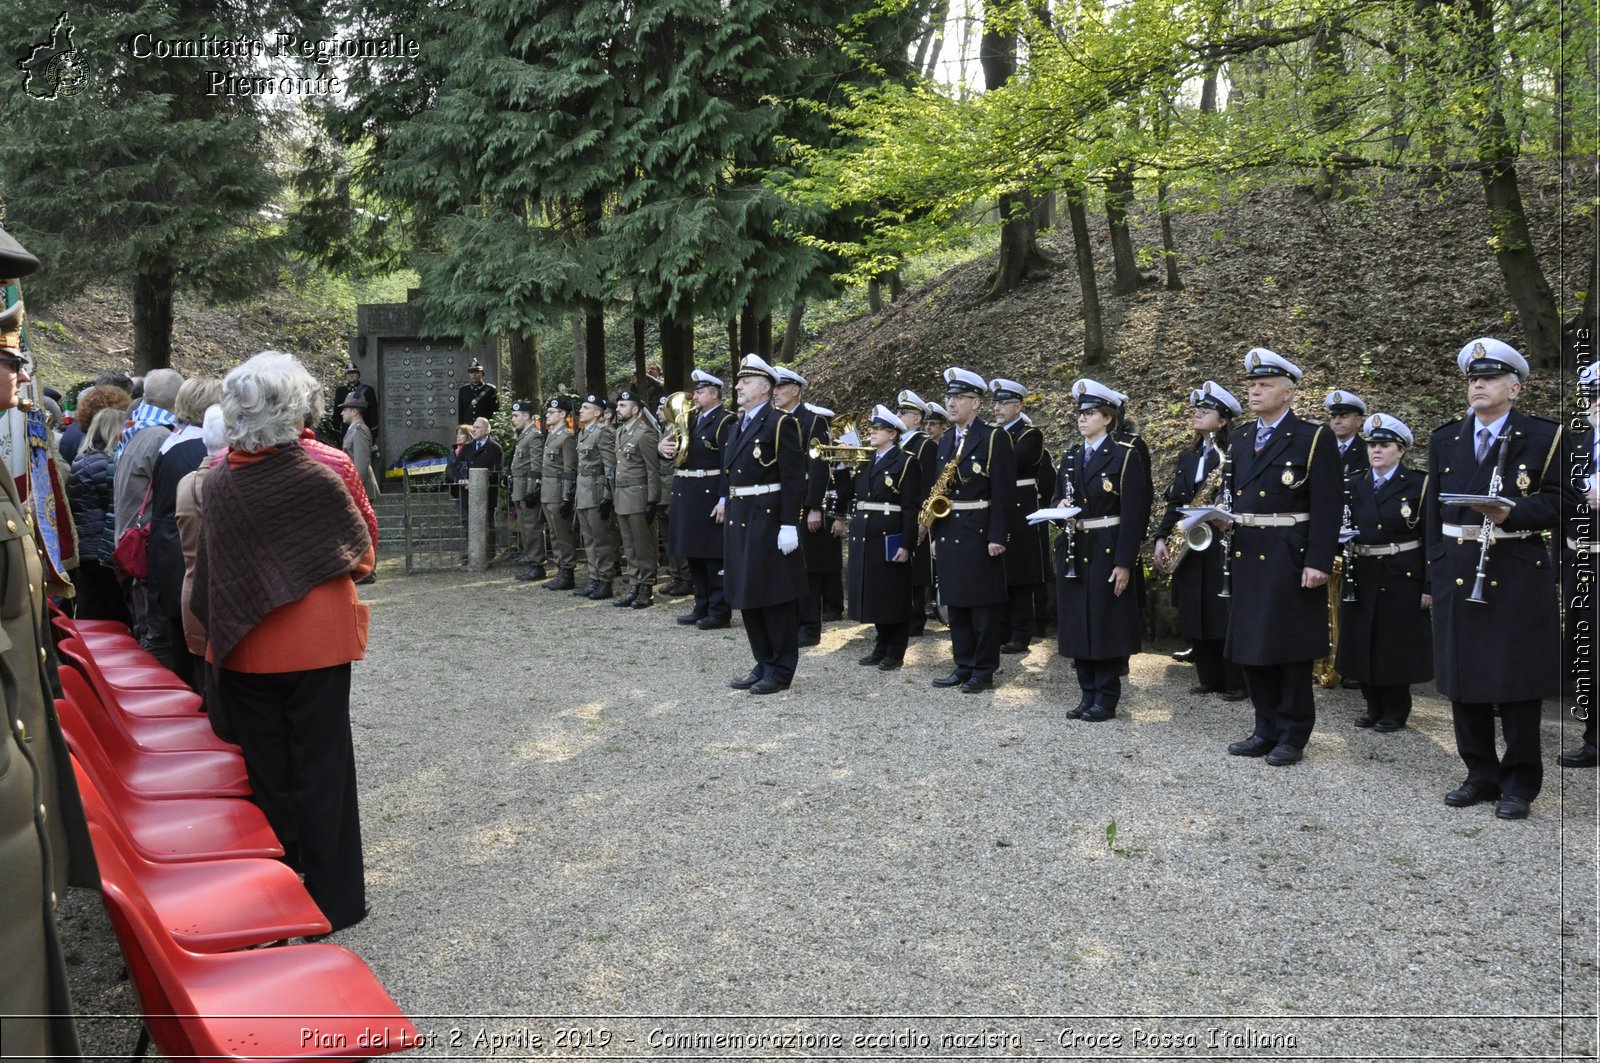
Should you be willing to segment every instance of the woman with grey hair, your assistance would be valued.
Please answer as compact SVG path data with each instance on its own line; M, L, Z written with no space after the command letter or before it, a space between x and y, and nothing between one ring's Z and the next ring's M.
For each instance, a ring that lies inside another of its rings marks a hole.
M358 599L354 581L371 571L375 555L367 527L339 476L315 460L298 441L313 380L297 359L268 350L228 373L221 398L229 450L206 475L191 604L208 637L208 705L243 751L255 798L286 848L286 860L304 875L306 887L336 931L360 921L366 914L356 775L349 717L351 663L364 657L368 610Z
M185 568L183 552L176 519L176 501L179 482L198 467L209 453L201 436L205 410L221 398L222 380L212 377L197 377L182 382L171 409L178 427L162 443L151 475L149 507L151 532L148 544L148 623L147 650L195 690L201 690L199 659L189 652L183 633L181 597Z

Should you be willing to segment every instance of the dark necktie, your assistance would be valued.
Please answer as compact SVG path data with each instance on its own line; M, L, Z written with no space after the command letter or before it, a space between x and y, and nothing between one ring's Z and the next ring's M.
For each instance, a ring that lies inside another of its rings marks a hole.
M1476 450L1476 461L1481 464L1485 459L1490 449L1492 436L1489 428L1479 428L1478 435L1478 444Z
M1269 426L1258 426L1253 453L1258 454L1262 451L1272 436L1273 431L1273 427Z

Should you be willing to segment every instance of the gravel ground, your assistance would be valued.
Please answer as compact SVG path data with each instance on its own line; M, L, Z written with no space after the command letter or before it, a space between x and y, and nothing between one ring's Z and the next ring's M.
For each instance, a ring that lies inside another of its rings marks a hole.
M942 628L915 642L900 673L857 667L867 628L830 624L787 693L757 698L725 686L750 665L741 628L703 633L673 625L671 600L637 613L513 583L504 567L486 575L385 576L373 587L370 659L356 667L353 711L372 917L333 939L361 954L431 1041L419 1057L972 1056L1403 1058L1594 1057L1596 1052L1596 773L1554 767L1564 730L1557 704L1546 706L1546 787L1527 822L1501 823L1488 806L1449 810L1440 798L1462 778L1445 701L1421 694L1409 730L1386 736L1350 726L1362 709L1356 691L1319 691L1319 725L1302 764L1282 770L1223 752L1250 729L1249 706L1186 694L1194 675L1157 647L1135 659L1118 720L1098 726L1063 719L1077 689L1052 640L1006 662L998 690L978 696L928 687L949 665ZM62 908L82 1012L116 1016L135 1010L95 899L75 894ZM126 1055L135 1029L125 1017L83 1022L91 1055ZM768 1038L757 1051L707 1036Z

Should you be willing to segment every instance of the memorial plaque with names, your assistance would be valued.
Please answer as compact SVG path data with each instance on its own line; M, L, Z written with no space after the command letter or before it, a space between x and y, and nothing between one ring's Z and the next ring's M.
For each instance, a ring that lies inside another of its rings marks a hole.
M384 435L394 449L387 451L393 459L417 441L430 440L448 445L454 442L457 390L467 379L466 367L472 359L458 340L382 340L379 349L383 377L381 407Z

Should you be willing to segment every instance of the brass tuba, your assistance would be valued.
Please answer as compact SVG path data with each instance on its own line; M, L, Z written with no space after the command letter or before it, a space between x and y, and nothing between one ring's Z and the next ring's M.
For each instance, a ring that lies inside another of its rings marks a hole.
M677 391L668 395L664 401L664 410L669 423L671 436L676 441L677 447L673 460L674 467L681 468L686 462L690 446L690 422L696 411L692 396L689 392Z

